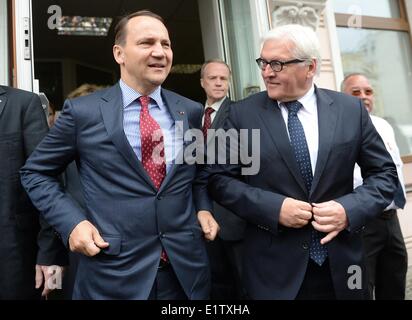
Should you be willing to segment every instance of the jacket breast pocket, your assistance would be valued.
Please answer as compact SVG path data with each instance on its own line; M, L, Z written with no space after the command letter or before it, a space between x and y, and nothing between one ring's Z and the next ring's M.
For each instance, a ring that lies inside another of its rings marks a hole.
M333 155L341 154L340 155L351 153L350 152L356 147L356 143L352 141L348 141L350 142L340 143L338 143L333 145L331 151Z
M332 148L329 155L329 158L328 163L334 168L331 170L335 171L340 165L337 164L344 164L345 167L348 166L348 169L356 160L356 147L357 149L356 143L352 142L347 142L343 143L335 144Z

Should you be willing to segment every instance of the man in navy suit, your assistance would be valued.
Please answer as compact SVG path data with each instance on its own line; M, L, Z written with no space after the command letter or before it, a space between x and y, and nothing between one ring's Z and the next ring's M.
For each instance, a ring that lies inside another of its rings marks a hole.
M114 57L121 69L121 81L114 86L84 97L66 101L62 113L53 128L32 155L22 170L22 181L31 199L47 220L60 234L64 242L74 251L82 253L78 266L73 298L80 299L208 299L210 287L209 265L202 235L202 229L207 239L214 240L218 227L209 211L198 211L201 203L208 203L207 199L195 198L196 188L191 186L197 172L197 166L175 161L187 145L179 140L179 129L183 133L192 128L201 129L202 106L175 93L162 89L161 85L170 71L173 57L168 32L161 17L149 11L140 11L121 18L115 30ZM57 177L73 159L77 161L81 183L83 187L86 210L79 208L70 196L60 188Z
M391 201L397 185L396 169L365 108L360 100L337 92L318 88L313 83L313 78L319 70L321 61L318 41L315 33L309 28L296 25L288 25L272 29L265 37L258 62L267 91L256 94L232 105L225 128L238 130L247 128L250 142L253 128L260 130L260 160L260 171L254 175L242 176L243 163L208 166L206 172L209 176L209 190L213 199L248 221L244 239L243 256L243 282L249 298L257 299L368 299L367 281L362 246L361 232L366 222L379 214ZM364 179L363 185L353 190L353 170L356 162L360 165ZM244 146L250 152L250 143Z
M213 214L220 227L218 237L213 242L208 242L206 247L208 252L211 269L211 280L212 286L211 295L211 299L225 300L226 299L239 299L243 297L241 282L241 248L246 222L236 215L215 202L213 204ZM230 66L223 61L218 59L212 59L205 62L202 66L200 83L206 94L205 110L203 120L203 132L206 133L208 129L213 129L217 130L223 127L228 116L230 106L233 102L228 97L229 85L231 73Z

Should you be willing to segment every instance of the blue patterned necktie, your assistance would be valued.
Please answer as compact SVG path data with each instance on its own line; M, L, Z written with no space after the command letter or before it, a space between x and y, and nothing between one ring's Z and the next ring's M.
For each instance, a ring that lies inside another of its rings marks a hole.
M313 178L310 155L303 127L297 115L298 112L303 105L297 101L291 101L284 104L288 110L288 129L290 138L290 142L303 179L308 192L310 192ZM321 267L327 256L327 248L319 243L322 237L321 233L314 229L313 229L311 233L310 258Z

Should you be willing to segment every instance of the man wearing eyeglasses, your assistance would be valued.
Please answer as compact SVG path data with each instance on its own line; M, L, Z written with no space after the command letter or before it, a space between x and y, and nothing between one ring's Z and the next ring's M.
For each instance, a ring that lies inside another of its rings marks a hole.
M240 163L234 164L227 159L226 164L209 165L203 175L209 179L208 187L212 198L247 221L243 252L243 282L247 295L253 299L368 299L367 282L363 257L362 239L360 232L367 221L377 216L391 202L396 186L397 176L395 167L361 100L338 92L319 88L314 85L314 76L319 73L321 61L318 39L312 29L298 25L284 25L269 31L265 36L260 56L257 60L267 90L249 97L232 105L225 128L249 133L249 142L254 129L260 131L260 171L254 175L242 176L242 170L247 166ZM363 185L353 191L353 170L355 163L360 163L365 179ZM249 143L238 148L251 154L252 147Z
M370 114L372 122L382 139L396 166L399 180L399 187L391 204L385 208L379 217L370 221L367 225L363 234L369 279L369 290L372 297L374 293L375 300L387 300L391 299L402 300L405 298L405 288L408 259L404 240L397 215L397 209L404 207L406 199L402 169L403 165L395 138L394 130L389 123L382 118ZM341 91L357 97L361 99L369 113L373 112L374 102L374 91L367 77L360 73L353 73L346 76L342 83ZM359 166L356 165L354 175L354 186L356 187L362 184L362 176Z

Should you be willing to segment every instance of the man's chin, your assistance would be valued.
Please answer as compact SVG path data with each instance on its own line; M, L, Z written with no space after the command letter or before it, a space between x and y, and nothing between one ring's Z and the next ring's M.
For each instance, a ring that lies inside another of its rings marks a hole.
M164 76L155 77L151 77L149 81L150 81L151 84L157 87L158 86L162 85L162 83L166 80L166 76L162 75Z
M269 90L267 91L269 98L270 98L274 100L282 100L282 95L279 94L279 92L273 90Z

